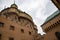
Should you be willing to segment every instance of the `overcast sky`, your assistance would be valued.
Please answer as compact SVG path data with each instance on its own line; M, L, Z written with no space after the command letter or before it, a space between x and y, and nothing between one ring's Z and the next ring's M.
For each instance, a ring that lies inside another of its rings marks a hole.
M51 15L51 14L57 10L57 9L54 5L50 0L15 0L15 4L17 4L18 8L19 9L26 12L27 13L31 16L32 16L34 22L37 26L38 30L38 34L39 33L43 34L43 32L40 26L43 24L47 17ZM14 0L0 0L0 10L4 9L5 8L10 7L10 5L14 3Z

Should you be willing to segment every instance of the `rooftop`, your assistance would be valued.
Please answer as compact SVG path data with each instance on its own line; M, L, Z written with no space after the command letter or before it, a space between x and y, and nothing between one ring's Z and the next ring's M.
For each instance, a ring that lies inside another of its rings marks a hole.
M60 10L55 11L52 15L51 15L48 17L47 18L43 24L41 26L43 25L53 18L57 15L60 14Z
M46 22L53 18L60 13L60 11L58 9L57 11L53 13L53 14L48 17L47 18L45 21Z

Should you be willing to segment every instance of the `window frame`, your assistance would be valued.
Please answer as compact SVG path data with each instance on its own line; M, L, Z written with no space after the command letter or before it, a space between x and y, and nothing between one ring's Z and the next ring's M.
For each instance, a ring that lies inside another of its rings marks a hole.
M14 40L14 38L12 37L10 37L9 40Z
M21 32L24 33L24 29L21 29Z
M14 30L16 28L14 26L10 26L10 30Z
M3 27L4 25L4 23L2 22L0 22L0 27Z

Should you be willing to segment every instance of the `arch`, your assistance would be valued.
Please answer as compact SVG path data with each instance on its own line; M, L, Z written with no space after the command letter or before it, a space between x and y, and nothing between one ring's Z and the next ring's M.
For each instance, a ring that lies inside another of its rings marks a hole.
M55 32L55 34L58 40L60 40L60 32Z

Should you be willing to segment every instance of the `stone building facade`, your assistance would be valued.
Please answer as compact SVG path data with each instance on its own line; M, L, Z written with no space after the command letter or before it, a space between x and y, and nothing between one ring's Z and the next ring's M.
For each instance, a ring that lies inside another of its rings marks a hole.
M60 11L59 10L57 11L47 18L44 24L42 25L41 26L43 30L46 34L44 36L44 40L60 40Z
M60 0L52 0L52 1L56 6L59 10L58 10L46 19L46 20L41 26L43 30L46 34L44 35L38 34L37 30L38 32L37 27L34 23L32 17L25 12L22 11L17 8L19 7L15 4L13 4L9 7L4 9L0 12L0 40L60 40Z
M36 40L38 36L37 33L38 35L37 30L38 32L37 27L33 22L33 20L31 16L26 13L21 11L22 10L19 10L16 4L12 4L11 7L6 8L1 11L0 14L0 40Z
M44 40L60 40L60 0L51 0L56 6L58 9L58 10L48 17L46 20L41 26L43 30L46 34L43 36Z

